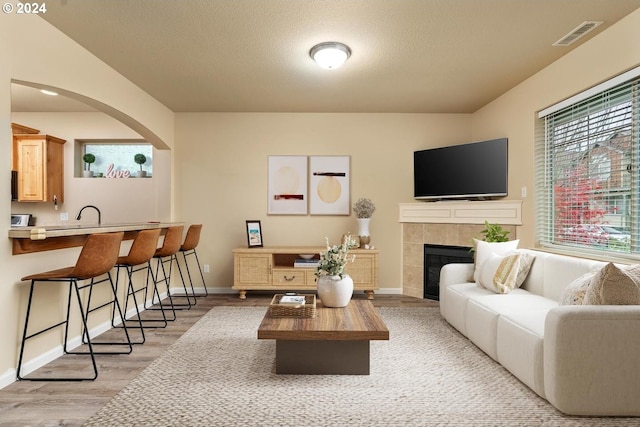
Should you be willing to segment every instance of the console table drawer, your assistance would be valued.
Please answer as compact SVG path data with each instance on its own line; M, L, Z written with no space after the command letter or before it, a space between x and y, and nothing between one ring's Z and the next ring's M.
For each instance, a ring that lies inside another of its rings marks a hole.
M284 285L289 286L296 285L300 285L304 286L306 283L306 274L304 270L298 269L273 269L273 283L277 285Z

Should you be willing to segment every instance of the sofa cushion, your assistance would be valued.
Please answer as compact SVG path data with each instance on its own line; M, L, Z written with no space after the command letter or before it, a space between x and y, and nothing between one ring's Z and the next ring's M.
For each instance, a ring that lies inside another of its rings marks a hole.
M604 262L567 256L552 254L544 259L543 276L540 281L543 286L542 293L534 292L558 302L565 287L571 283L577 278L586 273L596 271L606 264ZM532 270L535 268L535 261Z
M463 284L451 285L439 291L446 294L445 298L441 298L441 312L447 321L461 333L466 336L466 331L465 327L466 319L467 302L470 297L474 297L493 294L492 292L479 287L474 283L461 283Z
M475 267L473 281L478 282L478 267L493 253L499 255L503 255L510 251L514 250L518 247L519 240L514 240L506 242L487 242L473 238L475 253L474 257Z
M498 294L474 296L468 299L465 323L466 336L493 359L497 361L497 326L499 317L506 314L532 312L545 312L558 306L557 302L530 293L522 289L515 289L508 294Z
M592 279L596 272L589 272L576 279L565 288L560 298L559 303L561 305L579 305L583 304L584 297L590 285Z
M585 294L583 304L594 305L615 305L640 304L640 265L634 265L627 267L619 267L612 263L608 263L594 275L588 288Z
M497 323L497 338L496 345L498 362L544 399L544 373L543 369L544 349L544 327L546 316L549 310L544 309L539 311L513 312L501 315Z

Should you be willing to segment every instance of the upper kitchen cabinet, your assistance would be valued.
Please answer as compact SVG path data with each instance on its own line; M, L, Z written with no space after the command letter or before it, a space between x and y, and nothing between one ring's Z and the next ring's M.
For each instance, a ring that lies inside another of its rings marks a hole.
M16 126L11 126L14 130L12 153L12 167L17 173L18 202L51 202L55 204L63 203L64 199L63 175L64 169L64 140L53 136L36 133L15 133L16 131L20 132Z

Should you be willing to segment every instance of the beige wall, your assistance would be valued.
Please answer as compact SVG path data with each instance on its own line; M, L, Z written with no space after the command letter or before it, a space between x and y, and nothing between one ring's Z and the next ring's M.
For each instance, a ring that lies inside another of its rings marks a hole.
M173 147L173 113L50 25L40 17L33 15L0 14L0 125L0 158L4 162L0 169L6 183L10 181L11 126L11 81L29 82L36 86L52 86L62 93L80 98L125 123L136 132L159 147ZM19 279L30 273L72 265L77 257L78 248L61 250L44 253L12 256L10 239L5 238L0 250L0 338L2 344L0 352L0 387L14 381L22 326L24 322L28 286ZM40 310L49 314L58 313L65 296L55 289L39 295ZM4 218L5 234L9 228L12 205L10 198L10 186L0 184L0 218ZM29 353L28 358L40 356L60 344L60 336L54 333L48 341ZM171 182L166 178L161 184L164 188L162 200L157 209L169 211L171 204ZM75 198L72 193L68 206L81 206L83 201ZM99 205L116 204L118 200L103 200ZM70 135L69 130L62 130L63 138ZM167 154L166 162L170 165L170 154ZM77 124L79 130L83 124Z
M245 219L261 220L265 245L323 245L325 236L336 244L344 232L358 233L355 216L295 216L267 215L267 163L269 155L351 155L351 202L361 197L369 197L376 205L370 228L373 245L380 250L380 287L401 290L401 227L398 221L398 203L413 201L413 150L464 142L470 138L469 115L425 114L292 114L282 113L260 114L191 114L176 114L176 211L178 219L203 222L203 237L198 252L202 262L211 265L212 272L207 279L213 287L230 287L233 281L232 248L246 246Z
M472 119L472 133L474 139L481 139L500 134L509 137L509 198L523 200L522 212L523 222L517 233L521 241L521 246L530 247L535 246L534 129L537 118L537 112L545 108L621 73L640 64L640 11L639 9L585 44L562 58L475 113ZM527 186L527 198L521 198L520 194L522 186Z

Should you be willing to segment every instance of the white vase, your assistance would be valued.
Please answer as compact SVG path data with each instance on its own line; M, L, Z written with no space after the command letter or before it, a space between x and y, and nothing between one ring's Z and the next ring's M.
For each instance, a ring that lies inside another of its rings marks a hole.
M93 171L87 170L83 170L82 174L84 175L82 176L88 178L93 177Z
M360 247L369 248L370 238L369 226L371 218L357 218L358 224L358 232Z
M371 218L357 218L358 226L358 236L370 236L369 230L369 226Z
M353 280L348 275L344 275L342 279L338 276L319 276L317 282L317 287L318 295L324 307L344 307L348 305L353 294Z

